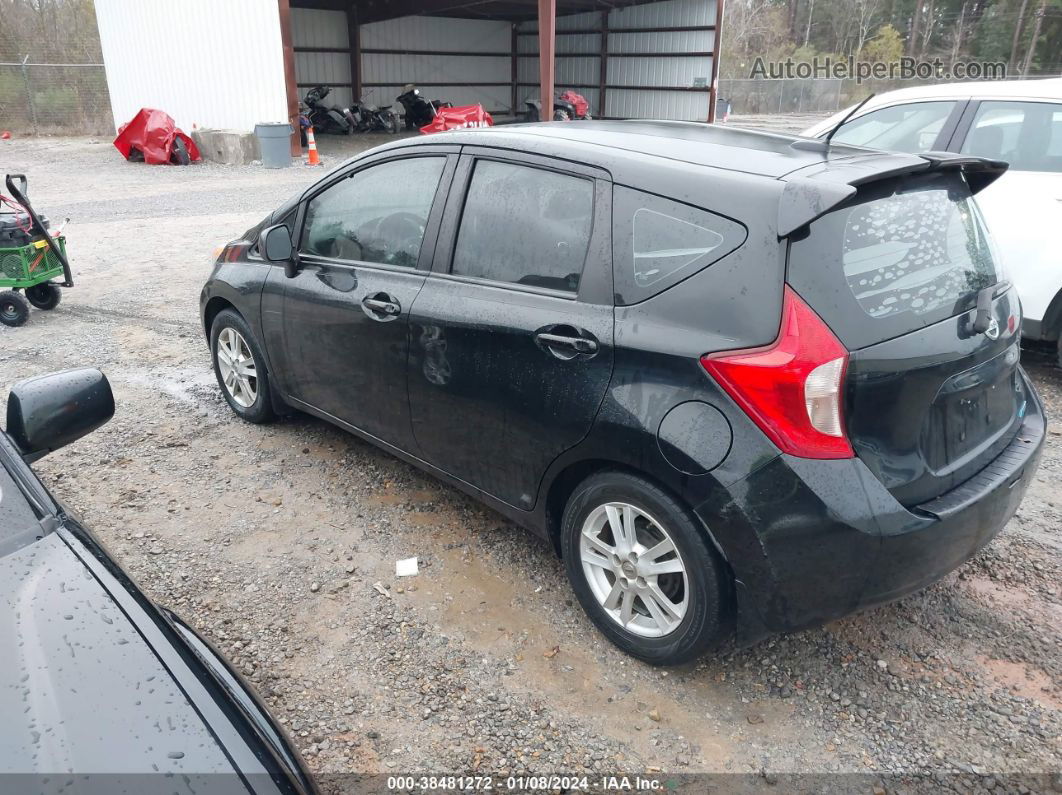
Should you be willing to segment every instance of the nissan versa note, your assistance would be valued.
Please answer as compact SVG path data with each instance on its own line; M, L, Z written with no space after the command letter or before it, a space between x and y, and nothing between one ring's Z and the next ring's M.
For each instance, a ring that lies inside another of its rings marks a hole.
M683 123L585 122L461 131L388 144L345 163L224 248L201 295L201 311L219 386L235 414L254 423L295 408L326 419L453 484L555 544L581 605L601 631L620 648L652 664L675 664L695 658L735 627L740 642L820 623L927 586L975 554L1013 515L1037 466L1046 429L1042 406L1019 364L1020 310L972 197L1006 170L1004 163L955 154L894 154L791 137Z

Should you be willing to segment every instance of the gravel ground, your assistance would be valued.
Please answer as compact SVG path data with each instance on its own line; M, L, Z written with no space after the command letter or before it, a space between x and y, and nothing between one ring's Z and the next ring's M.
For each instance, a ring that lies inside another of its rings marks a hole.
M744 651L728 647L694 665L669 671L649 668L620 654L598 635L572 598L560 563L544 545L449 487L332 427L300 415L263 428L236 421L217 391L198 320L198 295L215 245L233 237L321 172L300 167L279 171L200 164L185 169L127 164L106 141L44 139L0 142L4 170L27 172L36 206L55 220L70 216L67 237L78 283L53 313L34 312L27 327L0 330L0 389L26 376L74 366L98 365L112 380L119 407L113 422L36 466L47 483L86 521L156 600L171 607L223 650L258 688L318 774L411 772L730 772L774 776L787 773L923 774L937 777L932 787L1003 792L1003 775L1056 773L1042 788L1061 787L1062 681L1059 527L1062 516L1062 436L1053 428L1039 473L1017 517L981 555L939 584L904 600L812 631L772 639ZM1026 351L1026 363L1052 417L1062 411L1062 373L1051 366L1049 351ZM397 581L394 560L417 555L420 576ZM324 157L334 164L336 142L323 140Z

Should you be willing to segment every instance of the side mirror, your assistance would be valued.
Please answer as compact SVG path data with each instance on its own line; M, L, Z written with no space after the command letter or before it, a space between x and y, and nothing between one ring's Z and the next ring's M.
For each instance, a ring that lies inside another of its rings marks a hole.
M10 393L7 405L7 433L17 446L25 459L31 462L78 439L106 423L114 414L115 406L111 387L105 375L97 369L85 368L35 377L16 383Z
M297 273L297 264L295 260L293 247L290 234L286 226L281 224L269 227L260 234L260 251L264 259L272 263L284 263L285 275L289 278L293 278Z

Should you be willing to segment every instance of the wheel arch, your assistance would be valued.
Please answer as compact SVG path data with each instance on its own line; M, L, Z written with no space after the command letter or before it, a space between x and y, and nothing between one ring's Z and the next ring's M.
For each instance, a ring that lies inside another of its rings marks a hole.
M1048 341L1057 340L1062 338L1062 289L1060 289L1051 300L1045 313L1041 325L1041 338Z
M210 338L211 330L215 319L220 312L226 309L230 309L243 316L234 304L224 297L215 295L209 299L204 308L203 315L204 332L207 338Z
M647 472L629 464L614 460L599 458L590 458L573 462L564 467L550 482L546 491L544 509L544 527L548 538L557 556L561 555L561 530L564 508L578 485L593 475L606 471L617 471L629 474L645 480L666 493L684 508L712 546L719 554L733 583L735 572L727 554L713 532L684 499L666 483Z

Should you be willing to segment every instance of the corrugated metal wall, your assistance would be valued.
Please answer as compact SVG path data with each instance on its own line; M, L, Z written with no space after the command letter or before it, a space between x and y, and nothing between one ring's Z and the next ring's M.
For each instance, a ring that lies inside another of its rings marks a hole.
M347 16L345 11L340 11L291 8L292 47L349 48ZM318 52L295 52L295 71L299 97L303 98L311 86L323 83L351 83L350 57L348 53ZM329 105L349 106L352 100L352 92L348 85L332 87L325 103Z
M250 130L256 122L287 120L287 104L277 0L182 0L179 4L133 0L94 0L112 108L116 127L130 119L142 106L166 110L185 131L193 126Z
M576 89L589 100L592 114L609 117L706 120L710 95L705 91L624 89L620 86L688 88L698 83L711 84L711 56L677 57L608 57L606 107L601 109L598 88ZM666 0L658 3L614 9L608 13L608 53L647 53L710 52L714 46L714 31L645 32L624 32L624 29L705 26L715 25L715 0ZM600 77L600 33L559 34L564 30L601 29L601 16L598 12L557 18L556 88L562 90L569 85L598 85ZM538 83L538 57L520 57L518 70L520 83ZM537 37L520 35L519 53L537 54ZM539 93L537 87L520 86L520 102ZM531 22L519 25L519 31L537 31L537 23Z
M438 98L462 105L479 103L489 110L507 109L511 102L511 56L511 25L505 21L440 18L415 16L361 25L361 45L363 50L382 49L456 51L472 53L502 53L502 55L401 55L364 52L362 56L362 82L367 93L374 83L372 98L376 104L391 104L407 82L441 84L422 87L422 93L429 98ZM481 85L465 86L444 85L448 80L457 83L506 83L500 86Z

